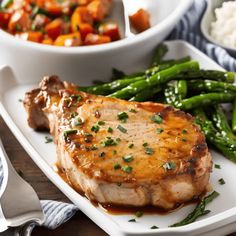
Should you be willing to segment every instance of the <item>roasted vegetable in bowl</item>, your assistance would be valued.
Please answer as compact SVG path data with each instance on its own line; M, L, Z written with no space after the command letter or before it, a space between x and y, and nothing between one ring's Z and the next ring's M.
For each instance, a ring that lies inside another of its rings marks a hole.
M77 1L73 0L64 0L60 1L54 0L3 0L0 4L0 28L8 32L21 39L49 45L72 47L73 46L94 45L107 43L121 39L121 33L118 24L114 21L105 19L111 14L112 6L112 0L81 0ZM142 32L150 27L149 14L144 9L140 9L137 13L131 16L131 21L138 32Z

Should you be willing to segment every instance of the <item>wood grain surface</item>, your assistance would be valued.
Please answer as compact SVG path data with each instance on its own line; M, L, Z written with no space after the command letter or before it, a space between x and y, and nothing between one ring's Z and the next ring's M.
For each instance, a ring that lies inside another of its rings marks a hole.
M42 172L34 163L15 138L4 122L0 115L0 135L2 139L3 144L10 159L12 163L15 168L22 176L26 181L30 183L37 193L40 199L44 199L55 200L59 201L70 202L63 193L52 184ZM58 228L54 230L49 230L42 227L38 227L33 231L32 236L96 236L103 236L107 234L102 230L86 216L82 212L78 212L75 216L63 225ZM236 236L236 233L234 233L229 236Z

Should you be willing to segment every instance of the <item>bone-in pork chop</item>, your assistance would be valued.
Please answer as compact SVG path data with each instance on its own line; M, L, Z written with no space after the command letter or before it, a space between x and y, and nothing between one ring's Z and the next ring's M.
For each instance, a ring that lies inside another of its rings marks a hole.
M170 209L180 204L199 196L206 190L212 165L211 157L204 136L190 115L163 104L147 102L141 103L127 101L84 93L79 91L75 85L60 81L56 76L44 77L39 88L27 93L24 103L28 116L29 125L35 129L49 129L57 146L58 163L65 172L69 182L77 189L82 190L89 199L104 203L134 206L154 205L166 209Z

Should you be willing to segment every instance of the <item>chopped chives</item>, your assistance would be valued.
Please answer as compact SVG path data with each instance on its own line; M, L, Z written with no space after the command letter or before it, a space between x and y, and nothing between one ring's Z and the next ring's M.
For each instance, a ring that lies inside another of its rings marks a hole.
M165 130L162 128L157 128L156 132L159 134L160 134Z
M127 133L127 128L126 130L123 126L119 125L117 127L118 131L119 130L123 133Z
M123 157L122 156L123 161L128 163L132 161L134 160L132 159L134 159L132 155L127 155Z
M119 163L115 163L117 164L114 164L114 169L116 170L121 168L121 165Z
M124 166L120 169L123 169L121 170L127 173L133 172L132 171L133 168L130 166Z
M158 124L161 124L163 121L162 117L160 115L156 114L157 115L151 116L151 120Z
M218 180L218 181L220 185L224 185L226 183L224 179L222 178Z

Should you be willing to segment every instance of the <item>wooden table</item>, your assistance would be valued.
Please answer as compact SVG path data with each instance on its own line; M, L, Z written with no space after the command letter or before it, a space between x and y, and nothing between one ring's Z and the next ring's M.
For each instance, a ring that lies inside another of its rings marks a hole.
M18 172L20 172L23 177L26 181L30 183L37 193L40 199L48 199L67 202L71 202L60 191L52 184L42 172L34 163L15 138L8 128L0 116L0 133L2 140L3 144L10 159L13 165ZM103 236L108 234L103 231L86 216L82 212L78 212L75 216L66 223L57 229L53 230L49 230L45 228L38 227L33 231L32 235L35 236L66 236L64 235L73 236L81 235L84 236ZM234 233L229 236L236 236L236 233Z

